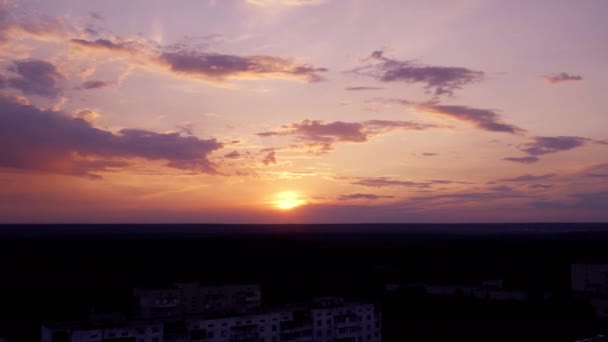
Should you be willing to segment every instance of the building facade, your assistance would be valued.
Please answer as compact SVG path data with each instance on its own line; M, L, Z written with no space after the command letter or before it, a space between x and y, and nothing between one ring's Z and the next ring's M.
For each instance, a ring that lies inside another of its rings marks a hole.
M42 342L287 342L381 342L381 316L373 304L347 303L340 298L327 297L317 299L310 303L264 310L257 304L253 304L259 297L240 296L241 291L234 287L223 290L203 291L192 289L202 300L194 302L203 312L191 313L185 305L179 288L168 291L157 290L145 292L135 290L135 296L145 309L133 318L127 318L120 315L100 317L92 317L88 320L74 323L48 324L42 327ZM236 302L229 300L225 304L215 300L218 293L229 294L238 298ZM205 298L214 298L213 305L208 306L205 302ZM245 308L235 307L244 302ZM223 314L218 314L218 306L222 309ZM167 313L180 312L174 316ZM188 299L197 297L186 295ZM235 310L226 310L227 306ZM213 310L207 311L210 306Z

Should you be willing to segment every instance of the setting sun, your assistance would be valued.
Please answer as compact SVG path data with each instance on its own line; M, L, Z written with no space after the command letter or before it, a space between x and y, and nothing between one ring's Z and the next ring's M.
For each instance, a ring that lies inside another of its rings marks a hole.
M290 210L294 208L302 205L306 203L306 202L298 193L290 191L282 192L275 195L275 199L272 203L274 207L280 210Z

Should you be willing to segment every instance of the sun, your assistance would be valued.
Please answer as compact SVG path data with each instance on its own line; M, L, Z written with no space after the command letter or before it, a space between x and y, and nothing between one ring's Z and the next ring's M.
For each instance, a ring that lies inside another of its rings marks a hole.
M275 200L272 201L272 205L277 209L285 211L293 209L306 203L306 202L297 192L289 191L278 193L274 196Z

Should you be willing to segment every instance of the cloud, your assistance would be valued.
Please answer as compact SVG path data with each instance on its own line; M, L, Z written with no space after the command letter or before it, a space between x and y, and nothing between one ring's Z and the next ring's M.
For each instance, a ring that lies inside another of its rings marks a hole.
M435 156L439 155L437 153L425 152L421 154L424 156Z
M88 90L93 89L99 89L108 87L111 83L106 81L98 80L91 80L83 83L81 87L84 89Z
M26 95L36 95L51 98L55 98L61 94L61 90L58 83L66 79L56 68L53 64L42 60L32 59L20 60L14 61L14 66L8 69L20 75L18 77L8 78L8 85L21 91Z
M525 175L524 175L512 178L507 178L498 180L498 181L505 182L526 182L537 181L546 180L552 178L556 176L556 174L535 175L527 174Z
M608 178L608 173L590 173L586 174L588 177L601 178Z
M542 76L545 81L550 84L555 84L567 82L574 82L581 81L583 80L582 76L578 75L569 75L568 73L562 72L561 73L557 73L552 75L546 75Z
M409 187L426 188L430 187L430 183L422 183L418 182L404 181L394 180L387 177L372 177L368 178L361 177L351 180L351 184L355 185L359 185L367 187Z
M521 134L525 132L525 130L514 125L508 124L502 121L499 114L495 111L490 109L482 109L465 106L455 105L442 105L435 103L422 103L415 106L420 110L431 113L449 117L453 119L464 121L472 124L477 128L488 131L509 133L514 134Z
M401 61L385 57L383 51L375 51L365 60L375 62L352 70L350 71L357 74L371 77L382 82L393 82L416 83L423 84L426 91L436 96L446 95L451 96L455 91L463 88L463 86L481 81L484 76L483 72L460 67L429 66L417 64L411 61Z
M224 155L225 158L232 159L237 159L241 157L241 154L237 151L236 150Z
M269 78L283 78L304 80L310 82L317 82L323 80L320 73L328 70L324 68L317 68L311 65L296 63L292 60L271 56L260 55L254 56L241 56L183 50L162 53L159 60L168 66L175 73L211 80L220 81L230 78L252 79Z
M372 120L361 122L346 122L338 121L327 123L317 120L305 120L301 122L283 126L281 130L258 133L258 136L264 137L277 136L295 136L297 139L306 143L311 147L318 147L321 152L326 152L332 149L337 142L350 142L359 143L366 142L371 137L387 133L394 130L423 130L442 126L405 121Z
M531 184L527 186L532 189L549 189L553 187L552 185L542 184Z
M186 42L167 47L159 47L154 43L134 39L124 40L117 38L113 40L107 39L88 40L82 39L72 39L71 44L92 51L98 51L124 54L137 58L139 62L145 65L162 69L178 75L215 82L219 82L229 79L253 79L274 78L291 79L315 82L324 80L320 73L327 72L325 68L315 67L309 64L298 63L291 59L265 55L256 55L244 56L202 51L194 44Z
M73 116L76 118L81 119L91 124L95 123L97 121L101 118L101 114L98 113L94 111L87 109L85 109L78 112Z
M513 189L513 188L509 186L505 186L504 185L500 186L496 186L488 188L488 190L495 191L504 192L508 191L512 191Z
M538 162L540 160L538 157L532 156L529 156L525 157L509 157L503 158L503 160L508 161L520 163L525 164L529 164Z
M518 192L499 190L500 191L484 192L473 192L469 193L467 192L459 193L443 194L424 196L418 196L410 198L415 201L429 201L446 199L457 200L474 200L476 201L481 200L485 201L492 200L497 200L517 198L526 198L530 196Z
M64 37L65 33L71 30L59 20L49 18L15 11L11 11L20 7L14 6L11 1L0 1L0 47L17 38L27 37L41 40L45 40Z
M101 178L97 173L127 166L133 159L164 160L168 167L199 173L218 173L207 156L214 151L222 148L222 144L213 139L203 140L196 137L184 137L176 133L159 133L134 129L124 129L116 133L96 128L83 119L70 117L60 112L51 110L41 110L34 106L20 103L5 97L0 97L0 145L5 146L0 154L0 167L74 175L92 178Z
M148 48L141 42L135 40L121 41L117 41L117 42L107 39L85 40L87 39L71 39L70 43L79 47L89 49L93 51L98 50L109 52L118 52L131 54L135 55L138 54L142 54L146 53Z
M520 148L522 151L534 156L548 154L568 150L582 146L583 146L590 141L590 139L581 137L571 136L557 136L555 137L534 137L532 143L523 144Z
M376 90L381 90L385 88L379 87L360 86L354 86L352 87L346 87L345 90L350 91L359 91Z
M355 193L356 194L341 195L337 198L341 201L358 200L362 199L365 200L375 200L383 198L394 198L394 196L383 196L371 194Z
M268 152L262 161L264 165L275 164L277 163L276 159L275 155L276 157L275 151L272 151Z

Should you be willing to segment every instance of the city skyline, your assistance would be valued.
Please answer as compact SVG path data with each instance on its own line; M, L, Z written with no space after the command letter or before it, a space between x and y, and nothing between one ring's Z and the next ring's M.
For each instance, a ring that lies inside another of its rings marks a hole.
M604 95L608 55L606 43L608 4L604 1L415 1L249 0L90 2L60 0L51 2L0 0L0 211L1 223L318 223L401 222L579 222L608 220L608 100Z

